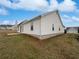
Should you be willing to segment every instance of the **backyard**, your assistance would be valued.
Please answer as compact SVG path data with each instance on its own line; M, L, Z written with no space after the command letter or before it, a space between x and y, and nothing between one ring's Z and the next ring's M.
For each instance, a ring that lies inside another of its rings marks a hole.
M47 39L40 41L42 40L38 40L38 39L28 35L22 34L11 35L7 35L8 32L1 32L0 35L0 59L79 59L79 43L77 39L76 41L76 36L78 36L78 34L66 34L54 37Z

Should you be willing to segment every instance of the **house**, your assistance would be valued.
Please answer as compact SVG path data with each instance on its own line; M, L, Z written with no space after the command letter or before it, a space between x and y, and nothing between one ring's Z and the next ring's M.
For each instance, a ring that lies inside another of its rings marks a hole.
M48 12L46 13L33 18L34 19L32 19L28 21L26 20L22 22L19 24L18 25L18 31L16 32L27 34L29 34L36 37L40 39L50 38L50 37L58 35L64 33L64 27L59 14L58 10L50 12Z
M67 27L66 30L67 33L79 33L79 27Z

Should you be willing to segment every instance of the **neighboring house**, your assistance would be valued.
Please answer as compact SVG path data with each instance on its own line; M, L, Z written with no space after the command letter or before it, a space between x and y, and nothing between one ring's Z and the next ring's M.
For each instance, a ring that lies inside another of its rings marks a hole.
M67 27L66 30L67 33L79 33L79 27Z
M13 25L0 25L0 30L12 30Z
M29 34L36 37L40 39L51 38L49 37L54 36L64 33L64 27L59 14L57 10L55 11L49 12L42 15L40 15L28 21L26 20L22 22L19 24L18 25L18 32L20 33Z

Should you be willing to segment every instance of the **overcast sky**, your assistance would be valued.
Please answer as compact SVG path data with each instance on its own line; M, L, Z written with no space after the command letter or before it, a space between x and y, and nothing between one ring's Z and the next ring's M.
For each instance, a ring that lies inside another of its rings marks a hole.
M62 20L64 25L67 26L79 26L79 0L0 0L0 24L14 24L16 20L19 22L20 22L26 19L27 20L31 19L31 18L46 12L56 10L58 9Z

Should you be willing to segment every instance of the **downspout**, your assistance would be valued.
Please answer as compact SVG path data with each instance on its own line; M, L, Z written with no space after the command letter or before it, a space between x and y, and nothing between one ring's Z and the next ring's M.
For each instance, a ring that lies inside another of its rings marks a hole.
M41 38L41 33L42 35L41 30L42 30L41 25L42 16L40 16L40 40Z

